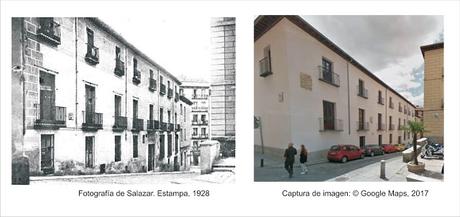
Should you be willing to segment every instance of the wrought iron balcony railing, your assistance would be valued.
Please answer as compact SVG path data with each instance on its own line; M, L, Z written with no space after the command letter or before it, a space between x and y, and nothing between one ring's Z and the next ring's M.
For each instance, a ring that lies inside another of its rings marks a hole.
M124 66L124 62L120 59L117 58L115 62L116 62L115 69L114 68L114 73L119 76L123 76L125 73Z
M85 56L85 60L90 64L95 65L99 63L99 50L96 46L89 44L87 44L87 52Z
M132 79L133 83L138 84L141 82L141 71L135 68L133 70L133 77Z
M343 131L343 122L341 119L329 118L319 118L319 125L320 131Z
M384 131L386 129L386 125L383 123L377 123L377 130L380 131Z
M91 112L87 112L83 111L83 118L82 129L84 130L95 131L103 128L103 114L101 113Z
M60 24L56 22L53 18L39 18L39 24L37 32L37 36L43 40L55 46L61 44L61 33Z
M39 129L57 129L62 127L66 127L66 107L55 106L43 107L43 104L36 104L34 105L35 109L35 117L34 128Z
M368 131L369 129L369 122L359 121L357 123L357 131Z
M366 88L362 87L361 88L358 84L358 88L357 91L358 89L357 95L367 99L368 97L368 90Z
M340 76L332 71L329 71L324 68L325 67L319 66L319 80L323 81L337 87L341 86L340 85Z
M113 126L113 130L123 130L127 129L127 117L119 116L115 116L114 119L115 121Z
M140 131L144 130L144 120L142 119L137 118L133 118L133 123L132 130L135 131Z
M261 77L265 77L272 74L271 65L271 59L268 57L262 58L264 59L259 60L259 74Z

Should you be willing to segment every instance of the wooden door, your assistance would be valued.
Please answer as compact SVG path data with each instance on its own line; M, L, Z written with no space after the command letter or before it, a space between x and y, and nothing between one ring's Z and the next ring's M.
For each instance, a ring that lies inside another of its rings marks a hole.
M55 75L41 71L40 72L40 80L39 78L40 86L40 120L49 121L54 121L55 119Z

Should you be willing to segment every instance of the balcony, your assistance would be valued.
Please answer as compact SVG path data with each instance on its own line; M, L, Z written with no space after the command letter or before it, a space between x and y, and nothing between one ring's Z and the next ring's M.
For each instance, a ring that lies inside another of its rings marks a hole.
M343 131L343 122L341 119L327 118L319 118L319 122L320 130L318 131Z
M378 104L384 105L384 98L380 96L378 98Z
M389 130L392 131L395 129L395 125L394 124L390 124L389 126Z
M170 88L168 88L167 96L170 100L173 96L173 90Z
M260 60L259 61L259 76L264 77L268 76L272 74L271 65L271 59L268 57L266 57Z
M103 114L101 113L91 112L87 112L83 111L83 117L82 130L87 131L96 131L103 128Z
M386 125L382 123L378 123L377 126L377 130L380 131L384 131L386 127Z
M132 82L135 84L139 84L141 81L141 71L137 70L139 69L134 68L133 71L133 75Z
M339 75L333 72L334 71L330 71L324 70L326 69L321 66L319 66L319 80L323 81L334 86L339 87L340 85L340 79Z
M181 126L182 125L178 124L176 126L176 131L181 131Z
M152 91L156 91L157 87L157 83L155 79L151 78L149 80L149 90Z
M175 102L178 102L179 100L179 93L176 92L174 98Z
M54 46L60 45L61 43L61 35L60 24L56 23L53 18L39 18L39 26L37 31L37 35L41 40L45 41Z
M140 131L144 130L144 121L143 119L133 118L133 122L132 131Z
M116 59L116 64L114 72L117 76L123 76L125 74L124 71L124 62L122 60L118 59Z
M207 94L193 94L192 97L192 99L206 99L210 96Z
M166 86L164 84L160 84L160 93L161 95L165 95L166 93Z
M62 127L66 127L66 107L52 106L48 108L50 109L45 108L41 108L40 104L35 104L35 108L36 118L34 124L34 128L37 129L58 129Z
M113 127L113 131L122 131L126 129L127 129L127 117L119 116L115 116L115 121Z
M369 129L369 122L359 121L357 123L357 131L368 131Z
M195 139L199 139L200 137L201 136L197 133L192 133L192 138Z
M208 134L204 134L206 133L203 134L203 133L198 136L200 137L198 138L203 139L207 139L208 138Z
M90 64L93 65L95 65L99 63L99 49L93 45L89 44L87 44L87 52L85 56L85 61Z
M168 131L172 132L173 130L174 132L174 124L170 123L168 125Z
M367 99L368 97L368 90L366 88L358 86L358 87L357 91L358 89L357 95L359 96Z
M147 120L147 131L155 131L153 130L157 129L155 125L155 124L159 122L157 120L155 123L155 120Z
M167 129L167 123L163 122L161 122L160 125L160 130L162 131L166 131Z

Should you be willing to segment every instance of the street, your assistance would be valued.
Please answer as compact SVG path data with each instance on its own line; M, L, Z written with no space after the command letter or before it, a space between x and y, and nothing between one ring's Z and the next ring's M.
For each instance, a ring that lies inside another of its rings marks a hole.
M347 173L361 168L381 161L382 160L389 160L395 158L401 158L401 152L397 152L395 153L387 154L371 157L366 157L362 159L353 160L346 163L332 162L327 161L308 166L308 172L305 176L300 174L300 166L297 158L294 167L294 174L292 178L289 178L288 174L284 168L284 163L281 158L276 160L265 154L265 166L260 168L260 155L256 154L254 161L254 180L257 181L307 181L324 181L335 178Z
M217 184L222 183L234 183L235 180L233 172L215 172L201 176L199 173L187 172L171 172L169 173L140 173L128 174L106 175L96 175L87 177L83 176L61 177L50 177L49 179L46 177L31 177L30 185L68 184L142 184L184 184L211 183Z

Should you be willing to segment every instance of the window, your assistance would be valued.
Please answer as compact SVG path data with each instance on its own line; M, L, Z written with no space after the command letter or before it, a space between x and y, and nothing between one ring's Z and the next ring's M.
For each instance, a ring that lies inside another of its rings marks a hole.
M153 112L154 107L153 104L150 104L149 107L149 120L154 120L154 110Z
M116 63L114 73L119 76L123 76L124 74L124 62L122 60L121 54L121 50L117 45L115 48L115 57Z
M359 139L359 144L361 149L363 149L365 146L365 136L360 136Z
M402 144L401 137L402 136L398 136L398 144Z
M201 128L201 135L205 136L206 134L206 128Z
M378 103L382 105L384 105L384 100L382 96L382 92L380 91L378 91Z
M115 95L114 97L115 109L114 107L115 111L115 117L117 117L121 116L121 96L117 95Z
M121 136L115 136L115 162L121 161Z
M133 83L138 84L140 83L141 76L141 72L138 70L138 66L137 62L138 63L136 58L133 58Z
M94 167L94 136L86 136L85 141L85 167L90 168Z
M334 130L336 129L335 122L335 103L330 102L326 101L323 101L323 124L324 130Z
M383 144L382 139L382 135L378 135L378 145L381 146L382 146L382 142Z
M198 135L198 128L193 128L193 135Z
M42 134L41 137L41 152L41 170L46 174L53 173L54 171L54 135L50 134L48 135Z
M394 129L394 127L392 123L392 116L389 116L389 129L392 130Z
M368 96L368 92L366 88L365 90L364 81L360 79L359 78L358 89L358 96L360 96L364 98L367 98Z
M271 55L270 46L266 46L264 49L264 55L262 59L260 60L259 61L259 74L261 77L265 77L272 74L271 63Z
M169 111L167 112L168 118L168 123L171 123L171 111Z
M384 130L383 124L382 121L382 114L380 113L378 113L378 130Z
M160 160L164 158L165 154L165 152L164 135L161 135L160 133L160 151L159 158Z
M326 59L327 58L322 58L322 65L320 68L320 73L319 79L335 86L339 86L340 84L339 76L335 73L333 71L333 66L332 62Z
M393 140L392 142L392 134L389 134L389 144L392 144Z
M393 109L394 107L393 100L392 102L392 97L389 97L389 107Z
M358 130L364 130L368 128L365 125L365 110L363 109L359 109L359 119Z
M133 158L137 158L138 156L138 135L133 135Z
M160 123L163 123L163 108L160 108Z
M193 114L193 118L192 122L197 122L198 120L198 115L197 114Z

